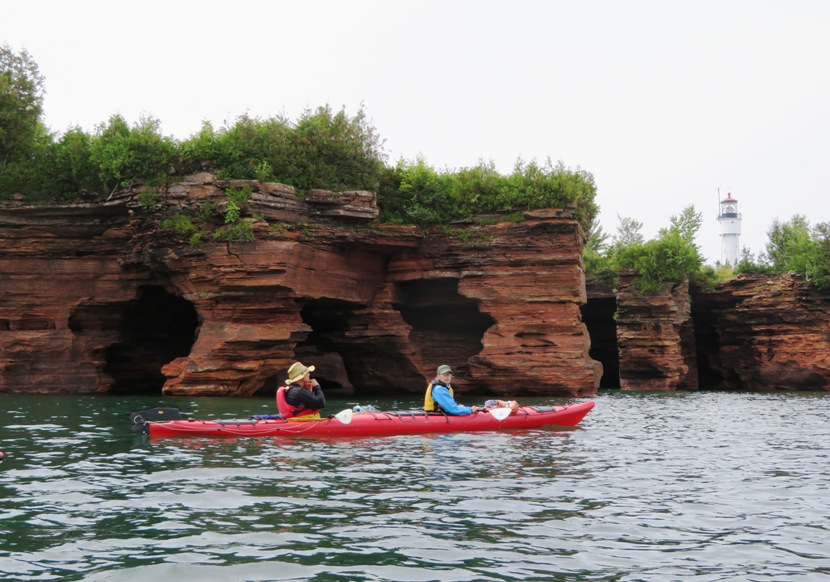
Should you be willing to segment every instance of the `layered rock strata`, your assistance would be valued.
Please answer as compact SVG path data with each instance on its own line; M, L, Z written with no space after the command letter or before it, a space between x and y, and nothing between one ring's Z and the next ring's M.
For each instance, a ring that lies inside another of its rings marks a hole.
M796 275L769 276L765 275L740 275L735 279L719 285L713 292L697 292L694 297L694 315L702 382L706 387L742 390L830 390L830 293L822 292Z
M0 210L0 351L0 392L82 392L163 390L164 394L244 396L275 388L285 380L285 370L295 358L318 366L316 375L327 389L383 396L420 394L437 365L447 363L457 371L458 392L507 395L582 396L596 392L602 366L588 356L590 341L579 310L586 300L581 256L582 234L571 210L530 212L523 222L433 229L430 233L412 227L378 226L374 193L313 191L301 202L288 186L247 181L222 182L204 174L162 189L136 188L105 203L43 209L10 204ZM208 202L221 213L227 188L247 187L253 192L243 211L255 236L254 242L203 242L194 246L158 222L158 216L198 209Z
M633 272L624 272L619 274L617 301L617 340L619 348L620 386L621 390L678 390L699 388L696 355L696 346L688 282L674 284L664 292L644 295L639 293L632 284Z

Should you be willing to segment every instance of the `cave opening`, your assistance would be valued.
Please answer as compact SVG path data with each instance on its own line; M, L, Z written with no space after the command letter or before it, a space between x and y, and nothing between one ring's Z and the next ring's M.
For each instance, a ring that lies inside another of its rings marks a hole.
M307 300L301 307L300 313L303 323L309 327L310 331L304 340L295 346L294 355L296 360L315 367L314 376L318 381L326 394L343 395L353 393L354 387L350 379L347 363L349 359L349 352L355 350L355 346L350 346L346 340L357 305L345 301L332 299ZM283 377L278 382L283 383Z
M589 356L603 365L603 372L599 388L604 389L620 389L620 368L615 315L617 307L615 295L591 298L590 294L587 303L581 307L582 320L588 330L591 346L589 350Z
M366 305L331 299L304 300L299 308L302 320L309 328L308 335L294 347L294 359L316 366L314 376L320 383L327 395L363 397L388 393L392 384L400 394L423 394L424 376L432 373L433 367L449 361L460 373L466 373L467 360L481 352L483 335L495 322L490 316L481 312L476 301L459 295L457 278L396 282L392 307L399 315L385 321L391 315L382 309L368 309ZM268 379L264 391L270 392L285 379L281 376ZM429 362L430 370L418 369L418 362Z
M717 332L717 323L715 314L701 307L693 295L691 310L693 325L693 335L695 339L695 357L697 366L698 386L704 389L723 387L725 380L724 376L717 366L718 356L721 350L720 338Z
M481 312L477 301L461 295L458 289L459 280L455 278L423 279L396 283L396 301L394 305L404 320L412 329L409 335L409 341L418 352L422 361L437 365L448 362L461 374L468 374L467 361L481 352L483 345L482 341L484 334L495 322L491 316Z
M160 393L165 381L161 367L178 357L188 356L195 341L199 323L197 313L193 305L184 298L170 293L158 285L139 286L136 298L123 304L118 315L118 338L105 349L103 371L113 379L111 391L117 393Z

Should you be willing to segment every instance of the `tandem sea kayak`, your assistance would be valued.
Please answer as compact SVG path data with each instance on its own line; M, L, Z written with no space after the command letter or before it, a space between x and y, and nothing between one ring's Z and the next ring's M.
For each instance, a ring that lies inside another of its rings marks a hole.
M344 436L354 437L498 430L512 430L545 427L575 427L594 406L593 400L562 406L534 406L520 407L514 412L507 408L498 408L486 411L482 410L467 416L455 416L419 411L364 411L357 413L347 409L335 415L318 420L287 420L280 418L256 418L244 420L206 420L182 419L177 408L158 408L131 414L132 430L137 434L147 434L152 438L184 437L188 436L226 438L238 437L309 436L337 437Z

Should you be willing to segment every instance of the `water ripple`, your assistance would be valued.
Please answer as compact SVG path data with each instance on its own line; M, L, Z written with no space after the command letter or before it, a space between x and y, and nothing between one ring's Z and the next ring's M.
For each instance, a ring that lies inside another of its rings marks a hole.
M0 469L0 575L13 580L177 580L198 577L208 580L625 580L814 580L830 576L830 551L827 547L830 500L827 481L828 403L826 395L689 393L651 395L608 393L597 398L598 405L578 430L432 435L344 440L257 439L149 441L131 434L125 420L130 412L149 407L137 398L82 397L46 407L44 397L12 396L0 417L2 449L10 455ZM241 402L207 399L191 405L228 418ZM253 408L271 406L254 400Z

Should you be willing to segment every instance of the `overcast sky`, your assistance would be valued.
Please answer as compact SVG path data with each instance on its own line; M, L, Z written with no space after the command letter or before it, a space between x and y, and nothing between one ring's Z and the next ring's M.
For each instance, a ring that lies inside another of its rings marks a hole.
M353 115L362 106L385 142L389 163L422 155L433 168L456 169L492 160L502 173L509 173L518 158L543 162L547 158L592 172L597 183L601 225L608 234L616 233L620 215L642 221L647 239L690 204L704 215L698 243L710 264L721 259L717 196L734 195L743 217L741 244L756 254L765 247L771 221L805 213L811 224L830 221L830 0L716 0L378 1L154 0L56 1L4 2L0 24L0 42L30 53L46 78L45 124L58 134L77 124L89 132L118 112L132 124L143 114L159 119L163 133L182 140L198 132L204 119L219 128L244 113L263 118L282 113L295 120L305 109L327 104Z

